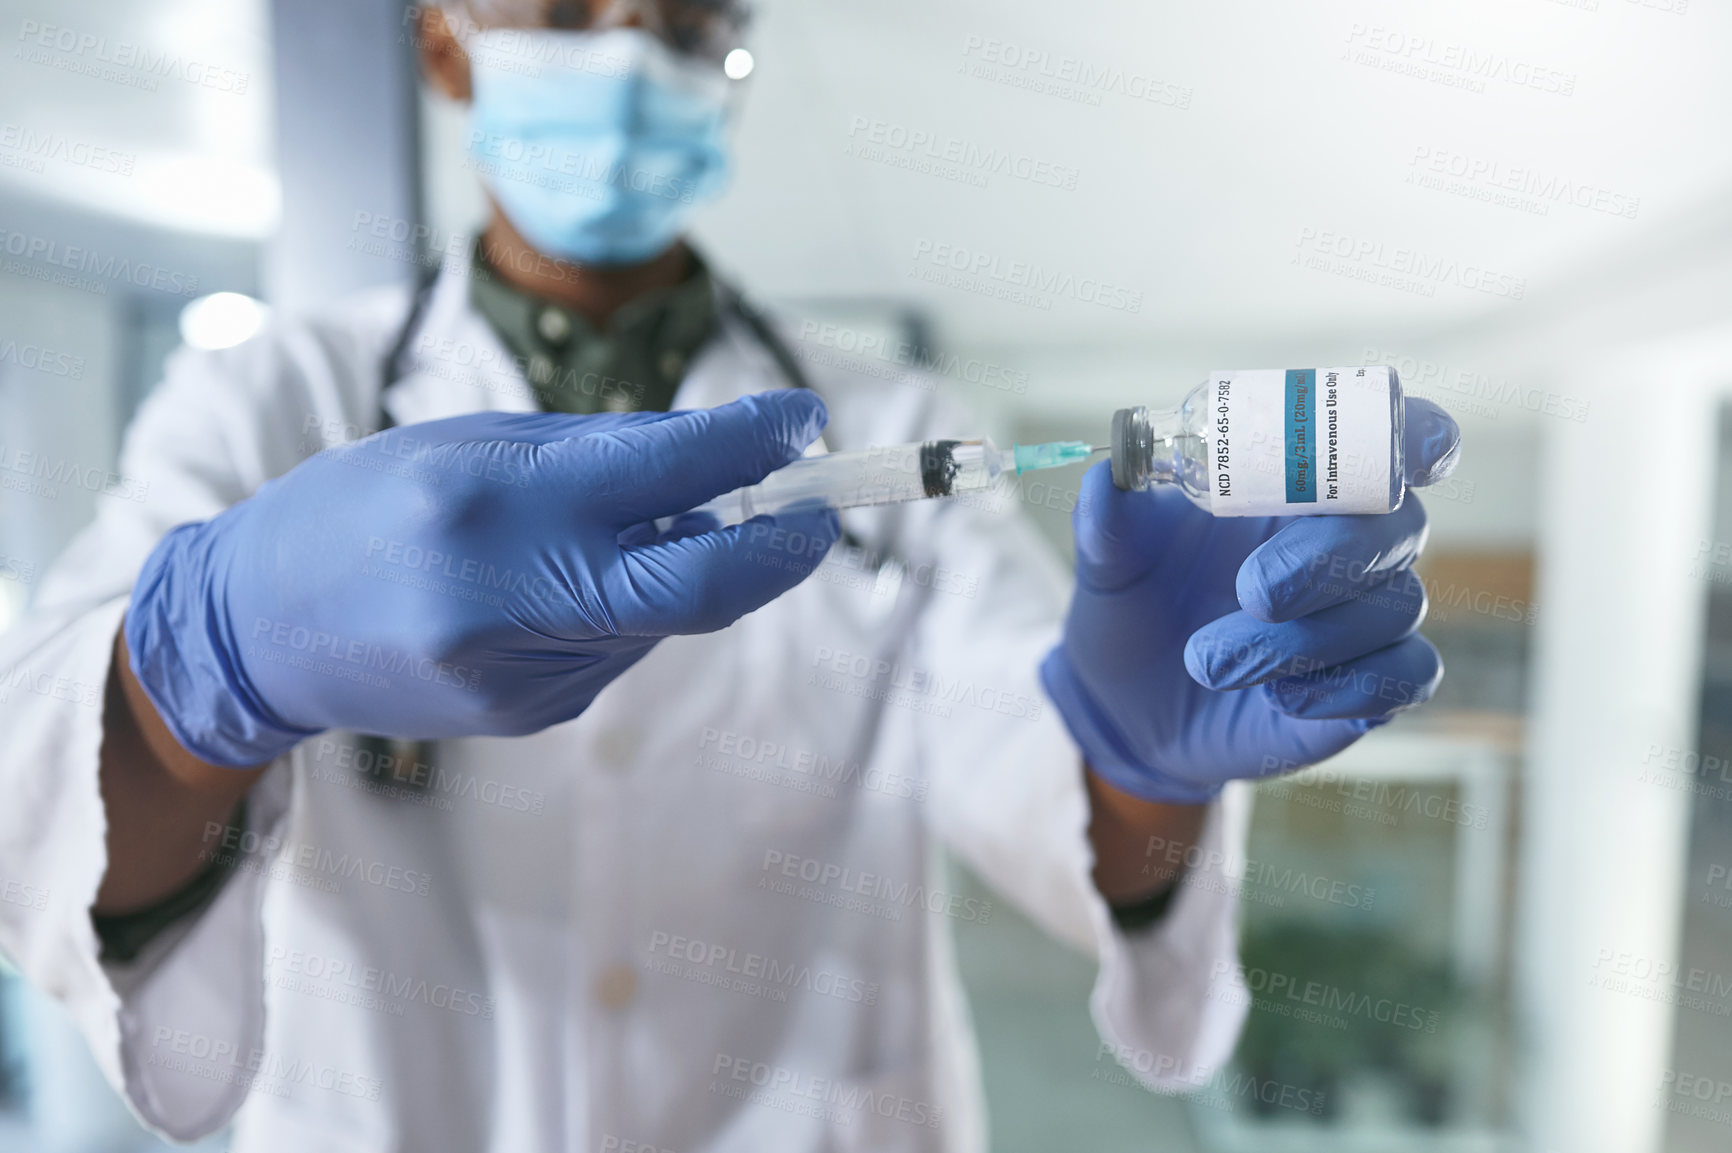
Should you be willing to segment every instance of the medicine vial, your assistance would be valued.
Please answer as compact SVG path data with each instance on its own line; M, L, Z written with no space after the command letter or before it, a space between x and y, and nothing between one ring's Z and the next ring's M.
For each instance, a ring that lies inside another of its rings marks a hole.
M1116 487L1138 492L1162 484L1177 485L1195 505L1217 516L1276 516L1388 513L1399 508L1405 496L1402 390L1394 367L1218 371L1189 393L1176 409L1128 408L1116 411L1111 428L1111 470Z

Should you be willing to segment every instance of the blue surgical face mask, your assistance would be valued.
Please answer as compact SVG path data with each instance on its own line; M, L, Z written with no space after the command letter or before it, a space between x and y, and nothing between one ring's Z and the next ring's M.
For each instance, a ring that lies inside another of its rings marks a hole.
M511 224L542 253L561 259L604 266L641 263L666 250L680 235L695 207L717 196L726 184L728 162L725 144L729 82L717 64L679 56L658 38L635 27L598 31L487 29L467 38L473 78L470 154L484 183Z

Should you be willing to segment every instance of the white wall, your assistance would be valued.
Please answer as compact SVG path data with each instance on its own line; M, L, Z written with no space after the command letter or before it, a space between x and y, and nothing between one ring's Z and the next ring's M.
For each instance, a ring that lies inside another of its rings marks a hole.
M273 98L263 0L153 0L144 4L111 0L0 0L0 38L7 46L0 80L0 190L7 187L147 225L238 237L263 237L274 227L280 207L272 160L269 116ZM105 150L102 160L89 161L91 148ZM7 156L43 163L12 163Z

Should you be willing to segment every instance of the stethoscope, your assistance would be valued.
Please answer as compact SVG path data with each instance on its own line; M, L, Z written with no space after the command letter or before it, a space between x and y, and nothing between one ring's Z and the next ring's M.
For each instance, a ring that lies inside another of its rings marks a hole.
M415 740L358 735L355 768L373 779L389 778L392 787L423 794L437 777L433 765L433 741ZM381 432L396 425L385 402L388 394L411 374L409 351L423 324L439 278L437 269L418 278L410 306L381 365L377 428ZM717 281L718 302L723 312L739 322L771 359L790 387L811 389L811 381L791 349L764 316L736 288ZM844 528L841 546L858 552L863 559L861 566L875 572L894 560L887 553L871 548L853 532Z

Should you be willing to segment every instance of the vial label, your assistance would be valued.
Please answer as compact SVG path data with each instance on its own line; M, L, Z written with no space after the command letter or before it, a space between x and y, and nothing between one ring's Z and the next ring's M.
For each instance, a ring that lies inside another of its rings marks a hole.
M1207 386L1210 500L1212 513L1234 516L1340 514L1378 514L1390 511L1393 461L1393 411L1390 371L1386 366L1317 369L1230 370L1213 373Z

